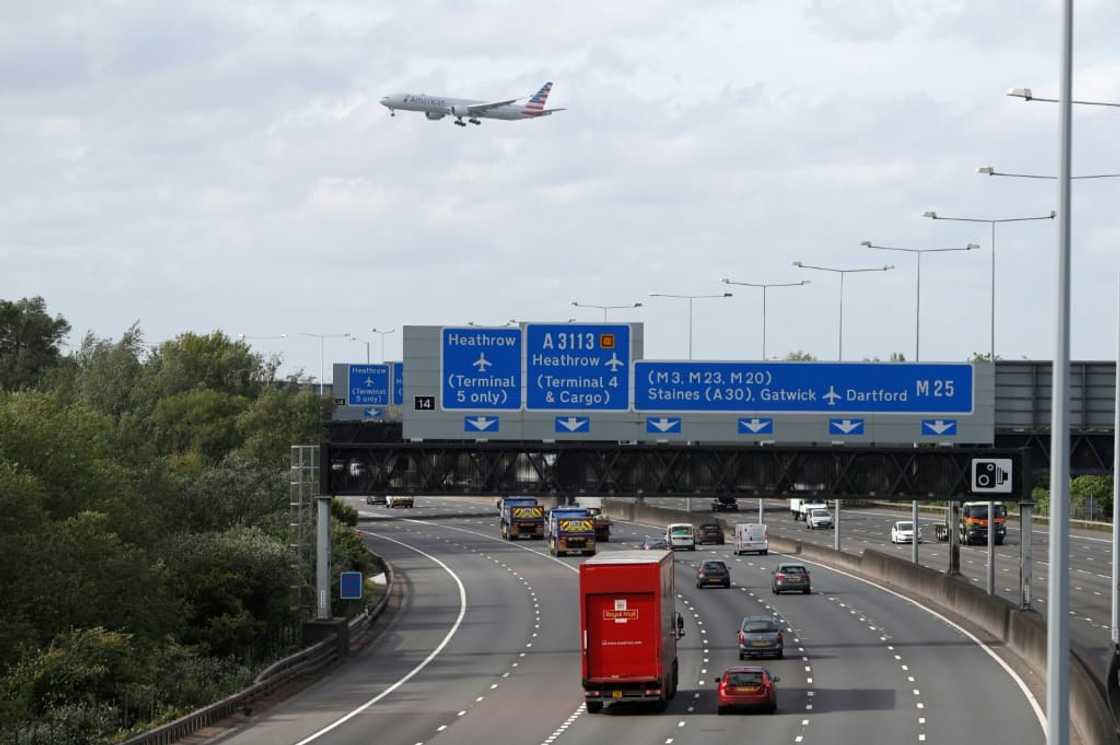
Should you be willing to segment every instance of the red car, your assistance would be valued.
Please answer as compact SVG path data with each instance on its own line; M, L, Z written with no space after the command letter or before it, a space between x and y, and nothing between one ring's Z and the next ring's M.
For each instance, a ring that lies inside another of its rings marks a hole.
M722 715L735 708L748 707L762 707L769 714L776 713L777 705L775 684L781 679L770 675L766 669L759 667L738 666L727 669L721 677L714 680L718 685L717 713Z

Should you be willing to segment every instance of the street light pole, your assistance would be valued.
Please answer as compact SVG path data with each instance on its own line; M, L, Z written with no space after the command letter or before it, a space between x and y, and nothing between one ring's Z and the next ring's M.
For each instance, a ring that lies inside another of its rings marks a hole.
M803 280L799 282L779 283L757 283L734 281L728 278L721 279L724 284L731 285L761 288L762 292L762 360L766 361L767 333L767 289L777 287L788 287L803 286L811 283L811 280Z
M688 300L689 306L689 359L692 360L693 350L693 304L695 299L713 299L728 298L734 296L729 291L721 294L704 294L690 295L658 293L650 293L649 297L655 297Z
M324 396L325 372L325 340L328 338L350 338L351 334L348 332L336 334L322 334L307 332L300 332L299 335L315 338L318 338L320 342L321 368L320 381L320 397Z
M926 253L940 253L969 251L980 248L978 244L970 243L961 248L917 249L874 245L869 241L863 241L861 245L868 248L909 253L916 255L917 259L917 274L915 336L915 361L920 361L920 312L921 282L921 263L922 255Z
M396 329L380 330L376 328L372 328L370 332L380 335L380 348L381 362L385 362L385 337L390 334L394 333Z
M989 224L991 229L991 265L990 322L990 361L994 364L996 355L995 340L995 321L996 261L996 224L1050 220L1055 218L1057 212L1051 211L1049 215L1007 218L983 218L949 217L943 216L932 210L923 213L923 217L941 221Z
M840 300L838 342L838 362L843 360L842 348L843 336L843 315L844 281L846 274L888 271L895 269L894 265L885 265L881 267L852 269L843 269L805 264L800 261L794 261L793 265L799 268L836 273L840 275Z
M1070 352L1071 196L1072 86L1073 0L1062 0L1062 11L1059 111L1058 245L1056 273L1057 295L1055 349L1052 376L1051 456L1050 501L1049 582L1046 701L1048 745L1069 745L1069 554L1069 489L1070 385L1069 374Z
M628 309L639 308L644 305L640 302L636 302L631 304L621 305L607 305L584 303L576 301L572 301L571 306L575 307L597 309L602 311L603 315L603 320L605 323L608 319L607 315L609 310L622 309Z

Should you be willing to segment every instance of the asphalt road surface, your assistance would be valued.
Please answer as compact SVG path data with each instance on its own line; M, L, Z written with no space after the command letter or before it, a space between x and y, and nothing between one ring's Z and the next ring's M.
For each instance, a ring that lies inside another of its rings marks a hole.
M221 740L239 745L369 745L485 744L490 745L651 745L741 743L872 743L1000 741L1026 745L1044 742L1038 712L1012 675L965 633L907 600L841 573L812 566L813 594L774 596L769 591L770 572L783 556L735 557L727 546L677 554L677 607L687 619L679 650L681 689L664 713L633 707L589 715L582 704L578 648L577 558L552 558L541 541L505 542L498 539L494 505L453 498L419 498L415 510L368 507L358 501L365 541L393 563L406 594L402 608L383 621L372 644L330 675L252 719L250 723ZM736 630L742 615L773 614L786 626L786 658L763 662L780 679L778 713L716 716L713 678L737 663ZM697 590L694 583L695 562L715 556L732 567L733 588ZM611 542L599 546L604 551L632 548L652 529L615 523Z

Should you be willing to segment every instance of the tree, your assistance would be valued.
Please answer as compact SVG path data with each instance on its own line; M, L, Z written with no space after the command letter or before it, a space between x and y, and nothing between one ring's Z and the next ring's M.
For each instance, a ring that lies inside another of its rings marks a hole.
M1113 479L1108 476L1084 475L1072 479L1070 491L1072 511L1085 515L1092 519L1096 519L1102 516L1111 521L1113 494Z
M0 300L0 391L30 388L37 384L44 371L58 363L61 356L60 347L62 340L71 330L70 324L60 315L51 318L46 309L46 303L42 297L33 297L13 302Z
M816 361L817 357L800 349L794 352L787 353L784 359L788 361Z
M991 362L992 358L991 352L985 353L974 352L969 359L970 362ZM997 361L1004 358L998 354L994 357Z

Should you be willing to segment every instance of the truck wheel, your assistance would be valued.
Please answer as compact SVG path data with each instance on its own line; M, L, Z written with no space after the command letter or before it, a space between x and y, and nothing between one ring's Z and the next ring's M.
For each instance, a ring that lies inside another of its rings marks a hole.
M768 550L763 550L759 553L764 556L768 555Z
M586 706L587 712L591 714L596 714L601 712L603 708L603 701L587 701Z
M723 706L717 706L717 714L720 715L725 715L727 712L726 708Z

